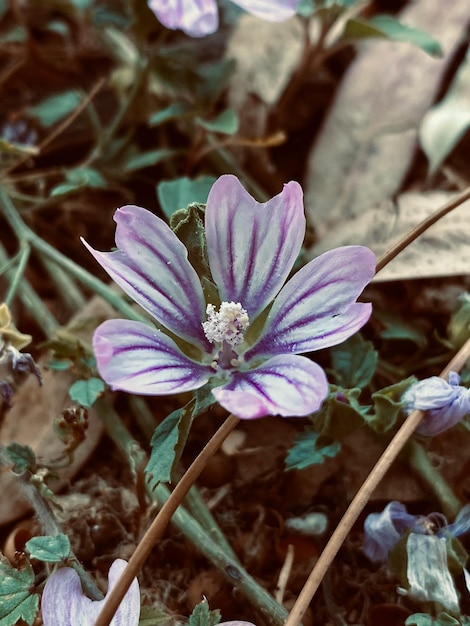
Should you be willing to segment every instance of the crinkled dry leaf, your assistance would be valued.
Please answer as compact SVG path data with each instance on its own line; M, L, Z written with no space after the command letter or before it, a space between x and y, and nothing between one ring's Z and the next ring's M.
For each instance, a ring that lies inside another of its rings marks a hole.
M72 405L68 391L75 378L70 371L44 371L44 384L40 388L35 377L29 377L15 394L12 409L7 412L0 429L0 444L8 444L14 441L31 447L39 458L55 459L61 456L64 446L53 432L53 421L61 415L62 410ZM60 479L50 484L53 489L58 490L79 470L88 459L98 443L103 431L102 423L92 408L89 412L89 424L85 440L75 451L73 464L60 472ZM29 509L29 503L22 495L17 481L13 475L3 471L0 475L0 490L2 494L0 501L0 524L10 523L25 514ZM101 298L95 297L87 305L70 323L76 324L87 319L94 319L98 321L115 316L114 310ZM87 342L91 340L91 328L79 337ZM44 357L40 362L41 370L48 361Z
M417 0L398 16L403 23L420 29L437 38L444 51L444 59L435 59L410 44L377 42L368 43L357 57L343 80L331 112L317 140L308 162L306 204L311 221L321 238L334 226L358 216L367 210L389 199L398 192L414 156L421 119L436 97L442 81L456 50L464 38L470 17L467 0L456 0L450 3L446 0Z
M433 225L384 268L376 277L375 281L383 281L469 274L470 268L470 201L467 201ZM312 257L337 246L351 244L362 244L368 246L379 256L406 233L450 200L456 194L440 191L424 193L407 192L398 198L396 205L390 202L364 212L353 220L340 224L329 232L312 250Z

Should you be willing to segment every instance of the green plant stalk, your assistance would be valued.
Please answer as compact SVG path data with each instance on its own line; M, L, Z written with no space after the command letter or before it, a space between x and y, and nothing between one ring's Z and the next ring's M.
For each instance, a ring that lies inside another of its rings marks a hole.
M22 474L13 474L19 480L25 494L33 508L45 534L49 536L55 536L63 533L62 529L57 521L49 504L40 494L34 485L30 482L30 472L25 472ZM84 589L93 600L102 600L104 596L71 550L69 557L69 565L75 569L80 577ZM11 466L8 459L3 451L2 447L0 447L0 463L7 467Z
M68 272L75 278L87 287L103 297L108 302L129 319L140 321L147 323L146 318L136 312L133 307L126 302L117 292L60 252L37 235L26 225L19 215L16 209L2 186L0 184L0 206L2 209L5 217L19 239L27 241L33 248L50 259Z
M18 261L9 288L5 297L5 302L10 308L18 289L21 280L24 274L28 261L31 252L31 248L27 242L22 242L18 257Z
M275 601L273 597L252 578L236 560L211 538L205 530L183 506L179 506L173 515L172 522L207 559L220 570L223 575L252 603L255 608L265 615L266 619L278 626L282 625L287 616L287 611ZM144 455L138 444L130 435L117 413L103 398L95 403L94 407L102 419L107 433L132 467L135 462L133 457L129 458L129 450L139 450ZM167 501L171 493L165 485L159 484L153 492L149 492L150 497L155 500L161 505Z
M42 261L48 273L55 285L58 293L64 303L70 311L74 314L81 310L86 303L86 299L78 288L75 283L57 263L52 261L47 257L42 257Z
M54 317L38 296L28 281L24 277L18 286L18 293L19 297L28 310L32 313L36 322L47 337L53 335L58 327L58 324ZM9 260L5 250L0 242L0 263L6 264ZM5 275L12 280L15 272L14 268L8 268Z
M438 470L432 465L424 448L418 441L411 439L407 447L409 463L411 467L430 490L434 493L440 504L442 511L447 518L453 520L464 505L456 496L451 488L444 479Z

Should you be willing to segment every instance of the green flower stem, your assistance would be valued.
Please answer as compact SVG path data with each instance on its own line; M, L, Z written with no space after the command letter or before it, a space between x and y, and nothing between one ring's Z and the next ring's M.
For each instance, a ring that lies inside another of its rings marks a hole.
M48 273L55 285L58 293L64 303L71 312L75 314L84 307L86 303L86 299L78 288L75 283L57 263L52 261L47 257L43 257L42 261Z
M103 297L107 301L129 319L146 322L146 318L137 313L132 306L127 303L115 290L107 285L50 245L42 239L24 223L4 189L0 185L0 207L3 211L5 217L16 234L19 239L27 241L31 246L64 269L75 278L87 287Z
M204 529L183 506L179 506L173 514L171 520L174 524L205 557L222 572L225 577L253 604L255 608L264 614L271 623L281 626L287 616L287 611L273 599L271 595L263 588L246 572L237 559L232 558L233 551L228 555L222 547L215 542ZM129 457L129 450L139 450L142 455L144 454L139 445L131 436L121 421L119 416L116 412L104 399L96 401L94 407L102 418L108 434L125 456L132 467L135 462L135 456ZM170 498L171 493L165 485L159 484L153 492L149 492L149 496L163 505ZM96 622L102 626L110 622Z
M32 483L30 470L21 474L14 474L19 481L23 489L23 492L31 504L35 512L45 534L49 536L54 536L64 533L56 519L48 501L42 497L36 487ZM80 563L71 549L69 558L71 567L75 569L79 575L84 589L93 600L99 600L103 599L103 595L99 589ZM11 464L1 445L0 450L0 463L8 468Z
M129 395L128 398L129 405L136 420L138 426L146 439L150 441L157 424L153 414L149 408L147 402L140 396Z
M58 327L58 323L47 307L44 305L43 301L39 298L29 282L23 277L18 286L18 293L19 297L28 310L32 312L35 320L46 336L52 336ZM8 263L8 257L4 248L0 242L0 263L4 264ZM15 269L11 268L6 270L6 277L13 281Z
M447 518L453 520L461 509L463 504L455 495L453 491L436 468L432 465L424 448L418 441L411 439L408 445L409 461L412 468L429 489L433 492L440 504L442 511Z
M24 273L31 251L30 245L26 242L22 242L20 250L18 257L18 262L15 270L7 293L5 297L5 303L10 307L13 300L15 296Z
M204 529L212 540L220 546L226 555L230 556L234 560L238 561L238 558L226 538L197 488L194 485L189 491L185 498L184 502L193 517Z

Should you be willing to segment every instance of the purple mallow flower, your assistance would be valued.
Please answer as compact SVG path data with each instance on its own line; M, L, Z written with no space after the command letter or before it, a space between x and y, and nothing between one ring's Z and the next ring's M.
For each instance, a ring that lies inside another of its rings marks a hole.
M364 552L372 561L386 563L390 552L405 532L410 531L415 534L432 535L442 538L447 538L451 536L459 536L470 530L470 504L463 507L452 524L448 524L445 516L440 513L433 513L427 516L409 514L403 504L397 501L391 501L381 513L373 513L368 515L364 524Z
M187 34L194 37L201 37L215 32L218 27L218 10L216 0L149 0L149 6L161 23L169 29L181 29ZM278 22L286 20L294 15L300 0L232 0L235 4L252 14L267 21Z
M205 226L208 260L215 287L208 303L196 271L189 262L186 248L163 220L138 206L125 206L115 212L117 251L102 253L85 245L118 285L160 323L172 336L144 323L126 320L108 320L98 327L92 340L100 374L112 388L138 394L163 395L198 389L210 381L213 395L224 408L242 418L249 419L267 415L302 416L318 410L328 391L324 369L299 353L310 352L341 343L364 325L371 313L371 305L355 301L374 274L375 257L367 247L347 246L329 251L305 265L284 285L300 251L305 231L302 188L295 182L288 183L280 194L263 204L252 199L235 176L225 175L217 180L210 191L205 211Z
M97 619L103 607L105 600L93 601L84 595L78 575L74 569L65 567L58 570L49 577L44 588L41 604L42 617L44 626L94 626ZM138 580L134 579L109 626L138 626L140 611L140 598ZM126 561L118 559L110 566L108 581L108 591L112 590L126 566Z
M427 411L416 430L417 434L425 436L434 436L450 428L463 419L470 411L470 390L459 385L460 377L456 372L450 371L449 376L449 382L439 377L435 376L425 379L414 384L403 394L402 399L406 412L410 413L417 409Z

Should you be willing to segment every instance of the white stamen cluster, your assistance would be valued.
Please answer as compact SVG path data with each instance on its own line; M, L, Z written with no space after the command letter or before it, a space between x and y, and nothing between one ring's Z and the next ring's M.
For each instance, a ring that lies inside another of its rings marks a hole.
M249 325L249 318L247 312L240 303L230 302L222 302L219 310L217 313L213 304L208 304L206 311L208 320L202 324L204 332L208 340L212 343L225 342L233 346L239 345L244 339L243 333Z

